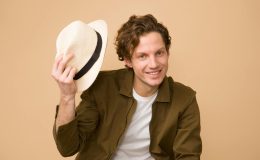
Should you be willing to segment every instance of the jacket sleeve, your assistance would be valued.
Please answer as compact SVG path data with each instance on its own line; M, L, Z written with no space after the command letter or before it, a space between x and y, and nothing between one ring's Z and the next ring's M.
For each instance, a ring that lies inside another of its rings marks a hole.
M200 160L200 156L202 151L202 143L200 135L200 128L201 130L200 123L200 116L199 109L196 98L194 93L194 95L188 104L180 114L179 119L177 133L173 146L173 150L175 154L175 159L178 160Z
M81 96L82 101L80 103L76 109L76 112L75 119L68 123L59 127L56 133L55 124L54 123L53 131L54 139L56 143L56 145L61 155L65 157L71 156L78 152L82 146L86 143L88 138L91 134L96 128L98 121L98 114L95 103L94 99L88 91L85 91ZM58 108L57 111L55 112L58 112Z

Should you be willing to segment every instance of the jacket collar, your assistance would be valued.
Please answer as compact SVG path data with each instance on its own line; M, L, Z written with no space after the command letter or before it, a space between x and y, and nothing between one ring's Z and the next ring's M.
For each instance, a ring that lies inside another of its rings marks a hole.
M123 69L122 71L125 73L121 74L120 73L119 80L119 86L120 88L119 93L128 97L133 97L132 95L133 83L134 73L132 69Z
M133 87L133 85L134 73L132 69L125 69L125 73L121 75L120 74L119 86L120 88L119 93L128 97L133 97L132 93ZM167 77L165 77L163 81L159 87L158 91L158 95L157 96L156 101L161 102L170 102L170 91L169 82Z
M170 94L170 90L169 81L167 77L165 77L163 81L159 87L158 92L158 97L157 95L156 101L161 102L170 102L170 96L171 98Z

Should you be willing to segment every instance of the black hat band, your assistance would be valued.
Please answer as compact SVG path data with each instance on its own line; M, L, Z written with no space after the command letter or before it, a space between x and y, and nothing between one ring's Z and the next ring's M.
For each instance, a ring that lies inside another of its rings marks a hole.
M95 63L98 59L100 55L100 53L102 46L102 40L101 35L97 32L96 31L97 37L97 44L94 52L89 60L83 68L78 71L75 75L73 79L76 80L80 79L82 76L86 74Z

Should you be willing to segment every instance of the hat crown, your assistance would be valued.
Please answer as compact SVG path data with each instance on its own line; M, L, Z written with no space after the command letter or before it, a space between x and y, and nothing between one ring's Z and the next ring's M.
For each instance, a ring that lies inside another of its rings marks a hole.
M91 57L96 47L97 41L97 36L95 30L88 25L83 22L79 20L75 21L74 21L67 26L62 30L58 36L56 44L57 46L57 55L63 54L65 56L69 53L73 53L74 55L73 59L67 64L73 67L74 67L78 70L80 70L86 63Z

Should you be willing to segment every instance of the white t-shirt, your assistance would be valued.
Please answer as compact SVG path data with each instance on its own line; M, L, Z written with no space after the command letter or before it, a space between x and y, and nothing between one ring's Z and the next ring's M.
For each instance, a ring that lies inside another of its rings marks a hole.
M113 160L154 160L154 159L150 154L149 150L150 142L150 137L149 126L152 114L152 105L157 95L157 92L151 96L147 97L143 97L137 94L135 90L133 88L133 96L137 101L137 106L136 110L128 127L125 133L122 138L117 150L114 155Z

